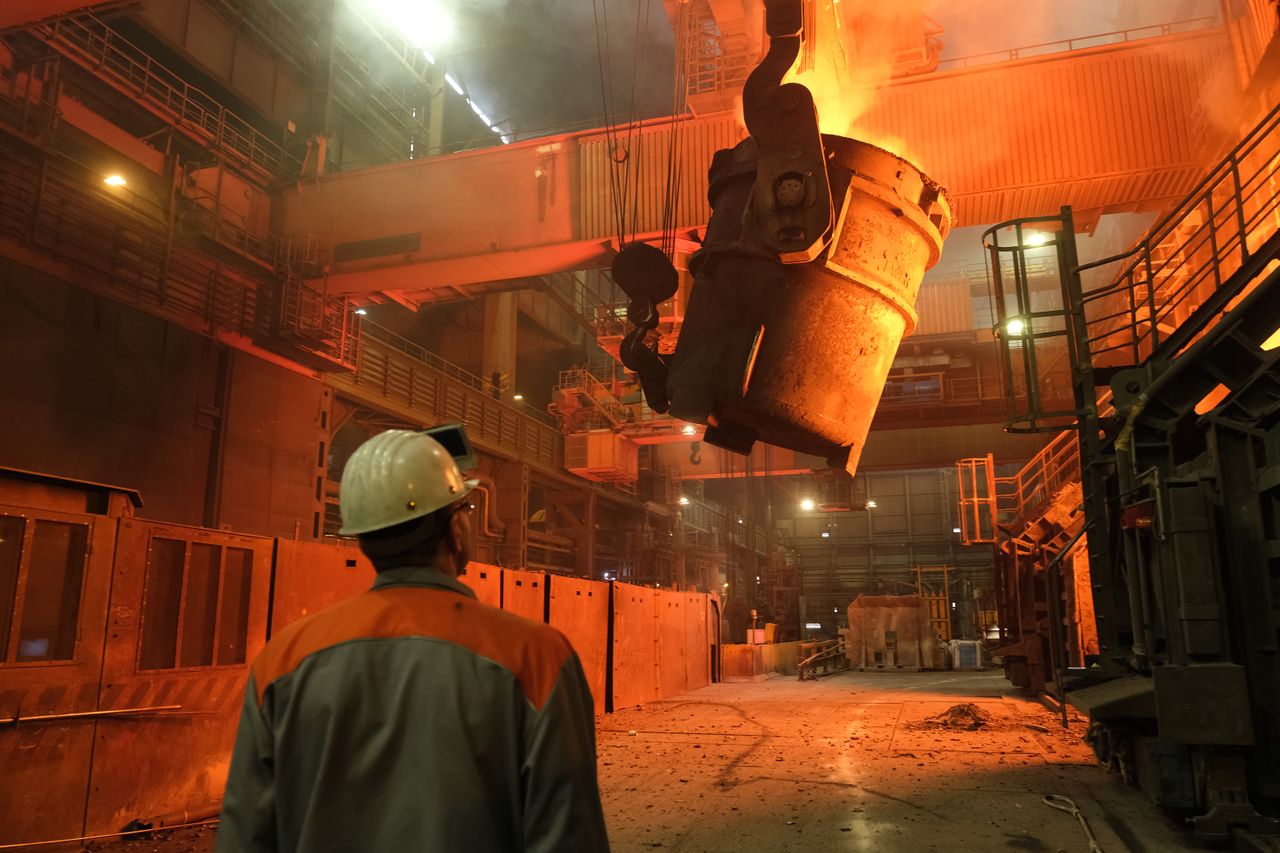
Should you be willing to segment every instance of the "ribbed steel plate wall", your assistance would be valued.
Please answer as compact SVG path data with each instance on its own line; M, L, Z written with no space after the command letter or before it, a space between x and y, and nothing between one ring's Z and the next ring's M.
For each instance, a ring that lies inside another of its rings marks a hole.
M579 179L581 205L578 238L586 240L617 237L619 228L614 205L613 175L630 169L629 204L625 213L627 233L653 233L661 230L666 203L668 173L677 172L679 177L675 225L687 227L705 224L711 213L706 199L707 173L714 150L733 146L745 136L745 130L733 115L727 113L709 118L665 123L636 131L629 141L624 128L612 141L604 133L581 137L579 141L580 172ZM627 151L625 163L615 165L611 151Z
M920 289L915 306L918 317L918 322L912 335L921 336L971 331L974 327L973 306L969 282L963 281L926 282Z
M864 118L857 134L876 142L888 138L905 141L907 155L950 190L959 225L985 224L1017 216L1054 212L1064 202L1083 209L1144 200L1173 198L1184 194L1201 171L1213 125L1200 107L1208 81L1233 82L1222 58L1232 49L1225 29L1214 29L910 78L885 88ZM681 177L677 225L686 228L706 223L710 211L706 202L706 172L713 151L736 144L744 132L733 114L723 114L676 124L664 124L638 132L628 147L624 132L615 142L630 150L632 203L626 212L628 233L661 230L671 134L675 133ZM616 237L618 228L612 198L611 141L603 134L580 137L580 240Z
M1247 0L1247 6L1234 24L1238 29L1239 48L1238 59L1244 79L1250 78L1258 66L1277 28L1277 15L1274 0Z
M1053 213L1064 202L1085 210L1125 201L1174 197L1184 194L1202 170L1211 125L1201 106L1208 81L1224 78L1223 56L1231 49L1225 30L1220 28L916 78L888 87L865 116L858 135L896 137L906 140L919 166L949 189L961 225L990 223L1013 217Z

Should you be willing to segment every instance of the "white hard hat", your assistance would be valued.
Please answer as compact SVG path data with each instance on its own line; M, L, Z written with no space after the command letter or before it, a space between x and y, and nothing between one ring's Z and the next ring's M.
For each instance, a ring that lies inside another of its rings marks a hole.
M341 479L340 508L343 524L339 534L357 535L387 528L431 514L461 499L477 485L477 480L464 480L456 462L440 443L424 433L410 430L388 430L373 437L357 448L348 461Z

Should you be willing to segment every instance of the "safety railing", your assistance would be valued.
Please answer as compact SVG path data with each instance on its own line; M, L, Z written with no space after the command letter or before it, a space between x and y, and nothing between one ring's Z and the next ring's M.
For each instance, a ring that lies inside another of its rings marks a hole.
M1080 480L1080 470L1077 434L1073 429L1060 432L1034 457L1012 477L995 479L997 516L1016 528L1034 520L1063 488Z
M0 92L0 123L18 135L28 138L34 138L47 133L51 130L56 119L56 112L53 107L36 97L29 87L9 92Z
M890 410L894 408L935 403L963 405L984 403L1000 399L1002 395L999 377L994 375L989 377L950 377L939 371L887 377L880 401L880 408Z
M942 60L938 63L937 70L957 70L1086 49L1126 43L1150 38L1173 35L1209 29L1219 24L1216 16L1202 16L1158 24L1112 31L1073 38L1027 45L1014 48Z
M997 538L999 514L993 454L988 454L984 457L959 459L956 464L957 478L957 507L962 545L995 542Z
M1280 105L1273 110L1202 179L1190 195L1127 252L1080 266L1082 276L1123 261L1121 272L1106 286L1085 290L1084 304L1088 346L1095 366L1139 364L1170 341L1179 349L1191 340L1174 334L1203 304L1224 299L1219 289L1240 269L1250 263L1280 229Z
M296 176L299 164L281 146L206 93L190 84L91 14L59 18L37 26L36 32L65 55L96 72L201 143L211 146L239 164L273 180Z
M596 416L600 423L588 423L581 411L561 413L563 419L576 423L579 428L615 428L634 419L632 410L615 399L611 391L586 368L572 368L560 372L555 390L557 398L566 394L571 394L583 401Z
M482 381L372 323L364 323L354 372L330 375L325 381L348 397L384 411L398 411L422 423L464 422L471 437L479 446L521 459L558 474L564 470L564 442L562 434L532 407L518 408L492 396Z
M280 309L283 281L265 269L252 276L192 246L171 239L164 211L125 189L115 190L103 186L99 170L66 156L41 161L41 155L5 145L6 133L0 133L0 233L54 258L76 272L78 282L87 289L128 304L204 334L228 332L278 352L288 358L327 371L345 363L354 330L336 334L331 325L323 340L311 339L303 343L281 337Z
M556 420L545 412L521 401L507 400L493 384L380 325L366 319L362 323L362 340L376 343L387 349L394 350L471 390L479 392L496 404L510 410L521 417L528 418L550 427L557 428Z
M353 304L346 298L330 296L302 279L288 278L281 283L281 299L277 334L298 346L330 359L335 367L351 369L356 367L360 326Z
M683 21L680 46L686 97L740 88L751 71L752 61L744 35L741 44L729 45L719 30L707 3L688 3L681 14L689 16Z

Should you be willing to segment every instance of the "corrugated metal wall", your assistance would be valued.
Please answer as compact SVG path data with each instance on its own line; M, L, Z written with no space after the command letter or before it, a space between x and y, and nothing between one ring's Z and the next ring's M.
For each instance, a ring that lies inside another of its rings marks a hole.
M1237 39L1237 57L1243 82L1251 78L1275 33L1277 25L1277 11L1273 0L1247 0L1247 6L1241 9L1241 13L1238 19L1231 24L1236 28ZM1238 4L1224 4L1229 6Z
M1207 88L1223 72L1223 57L1231 48L1225 31L1221 28L916 78L887 87L861 123L860 134L908 139L919 166L950 189L960 225L988 223L1009 218L1055 212L1062 203L1093 209L1125 199L1134 200L1176 196L1185 192L1201 170L1210 123L1200 107Z
M709 118L665 123L636 131L629 140L625 129L611 140L603 134L582 137L579 143L579 188L581 201L578 239L606 239L619 234L618 214L612 201L615 197L614 180L623 181L628 170L630 174L627 197L632 203L625 212L626 232L651 233L661 230L668 191L667 186L668 175L675 173L678 180L675 225L686 227L704 224L711 214L706 198L708 169L713 151L734 146L745 136L745 130L733 115L727 113ZM617 158L627 157L621 164L615 162L614 152Z
M1064 202L1085 210L1123 202L1177 197L1185 192L1199 175L1212 125L1200 106L1205 92L1224 74L1223 56L1232 49L1225 29L1214 29L905 79L885 88L860 124L858 135L874 141L901 140L904 152L949 189L957 210L957 225L982 224L1020 216L1054 212ZM627 211L628 231L653 232L661 229L670 138L674 131L682 174L678 225L691 228L707 221L706 172L712 151L736 144L744 132L733 114L724 114L677 124L664 124L638 132L629 147L624 136L612 150L630 149L634 208ZM610 142L603 134L580 138L580 239L616 237L618 227L611 199Z
M918 321L912 336L934 335L969 331L975 328L970 284L966 281L927 283L920 288L915 307L918 315Z

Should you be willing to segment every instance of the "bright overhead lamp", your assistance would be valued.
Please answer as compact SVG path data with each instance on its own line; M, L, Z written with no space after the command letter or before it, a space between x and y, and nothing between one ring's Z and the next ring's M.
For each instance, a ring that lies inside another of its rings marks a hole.
M1044 245L1052 239L1050 235L1044 232L1036 231L1028 231L1023 233L1022 244L1025 247L1036 247Z
M454 34L454 22L450 13L442 6L430 0L366 0L370 9L416 47L423 51L448 43Z
M522 401L525 397L521 394L518 393L513 395L512 399L516 401Z
M1009 319L1006 323L1005 328L1006 333L1012 337L1018 337L1023 335L1026 330L1026 324L1024 320L1017 317Z
M822 539L823 538L830 538L830 532L828 531L822 531L820 535Z
M459 95L463 95L463 90L458 81L450 74L446 73L444 78L447 84Z
M800 503L800 509L803 511L812 511L815 507L815 502L810 498L803 498Z
M958 534L962 533L962 529L959 527L954 527L953 529L953 533Z
M683 426L681 431L683 435L691 436L696 434L696 427L691 424L687 424Z
M678 500L678 504L682 506L687 506L690 502L688 496L681 496Z
M126 185L127 181L122 175L116 174L112 174L106 177L105 177L103 182L107 185L113 187L122 187Z
M865 504L865 509L869 509L868 510L877 508L877 502L873 499L868 499Z
M363 307L360 307L355 309L354 313L357 315L363 316L367 315L367 309Z

